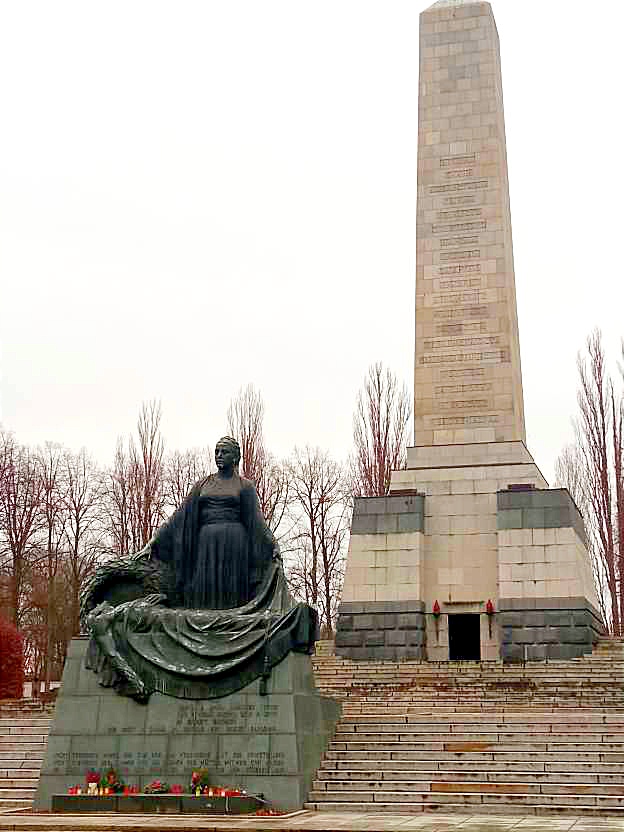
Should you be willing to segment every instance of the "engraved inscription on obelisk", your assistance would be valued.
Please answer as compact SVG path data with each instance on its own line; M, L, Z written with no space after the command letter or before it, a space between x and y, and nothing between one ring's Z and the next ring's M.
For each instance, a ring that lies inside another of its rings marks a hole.
M524 416L515 288L499 44L495 23L489 3L441 0L420 15L420 46L416 292L415 399L415 446L525 439Z

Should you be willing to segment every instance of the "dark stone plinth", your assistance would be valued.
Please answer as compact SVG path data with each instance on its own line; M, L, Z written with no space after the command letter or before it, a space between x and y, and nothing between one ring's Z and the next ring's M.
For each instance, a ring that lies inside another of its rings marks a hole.
M251 813L267 806L267 802L254 795L227 797L209 797L205 796L195 797L188 795L113 795L101 797L85 795L65 795L53 794L52 799L52 811L60 813L108 813L112 812L126 814L138 813L145 814L225 814L234 815Z
M261 696L259 679L237 693L217 700L183 700L155 693L145 706L99 685L96 676L83 666L88 639L73 639L70 645L35 800L35 809L50 810L53 794L70 797L68 787L84 782L87 768L102 770L114 766L127 784L143 788L156 778L187 787L194 768L207 768L216 785L240 787L252 794L264 794L274 807L285 810L300 808L306 799L314 775L341 711L335 700L320 696L315 686L310 656L291 653L273 669L267 684L268 696Z
M604 633L605 629L600 615L586 598L499 599L497 617L501 630L501 658L508 663L551 659L568 659L580 657L591 652L594 645Z
M340 605L338 619L336 638L336 654L353 660L394 661L409 659L425 659L426 649L426 628L425 605L419 601L406 601L388 602L344 602ZM394 498L366 498L370 499L396 499Z
M586 541L586 535L582 517L567 489L532 489L524 491L505 490L497 492L497 526L498 530L533 528L558 528L573 527L581 540Z
M354 508L350 534L367 534L411 532L424 530L424 495L396 495L384 497L355 497Z
M79 795L65 795L53 794L51 808L53 812L63 812L108 813L117 811L117 807L118 799L116 795L97 797L99 796Z

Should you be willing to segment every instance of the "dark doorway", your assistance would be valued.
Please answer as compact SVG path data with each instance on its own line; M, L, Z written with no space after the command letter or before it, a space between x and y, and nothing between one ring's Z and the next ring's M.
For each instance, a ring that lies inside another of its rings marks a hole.
M449 661L480 661L481 656L480 649L480 614L448 614L449 643Z

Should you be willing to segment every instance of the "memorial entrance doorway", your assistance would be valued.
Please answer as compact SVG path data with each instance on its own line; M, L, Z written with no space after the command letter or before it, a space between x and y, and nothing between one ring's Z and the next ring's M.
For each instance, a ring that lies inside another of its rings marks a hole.
M448 614L449 649L449 661L480 661L481 657L480 632L480 614Z

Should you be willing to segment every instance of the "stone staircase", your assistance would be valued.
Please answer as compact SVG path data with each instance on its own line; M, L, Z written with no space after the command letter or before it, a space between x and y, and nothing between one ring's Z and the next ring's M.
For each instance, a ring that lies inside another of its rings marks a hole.
M0 812L31 808L47 741L52 711L50 706L43 705L39 700L0 701Z
M601 640L591 657L518 666L499 663L358 663L335 657L315 657L316 680L323 692L342 700L344 713L315 780L306 808L325 811L418 812L424 811L517 814L624 815L624 644L618 640Z

